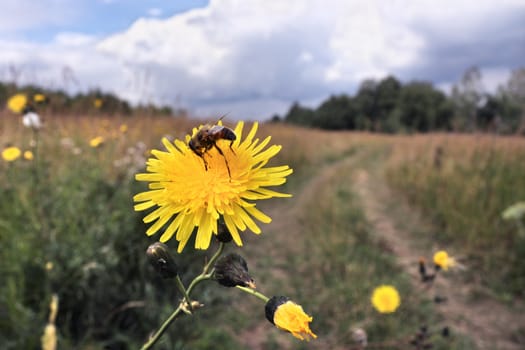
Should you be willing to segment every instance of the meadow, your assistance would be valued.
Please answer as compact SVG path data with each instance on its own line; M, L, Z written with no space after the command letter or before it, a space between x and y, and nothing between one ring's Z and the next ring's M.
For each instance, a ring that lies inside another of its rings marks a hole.
M242 233L244 247L228 244L226 250L243 255L259 289L267 295L286 295L298 302L313 319L311 327L319 338L305 343L274 327L264 318L264 304L249 295L209 282L198 286L191 296L205 305L191 316L177 318L154 349L363 349L355 340L359 328L368 333L368 348L415 349L423 347L413 342L427 328L429 341L437 349L498 348L479 340L484 335L470 333L468 328L459 328L435 300L436 288L417 279L418 259L409 258L407 265L372 217L366 198L388 187L388 199L381 201L381 215L413 242L415 252L431 262L434 251L445 249L456 258L461 268L437 275L457 286L475 286L468 296L471 303L482 303L487 299L499 303L515 320L521 317L525 272L520 262L525 254L525 237L520 236L518 222L503 220L500 214L509 206L525 199L525 138L439 134L393 136L346 132L331 132L300 128L278 123L262 123L256 137L272 136L271 143L284 146L270 164L290 166L295 171L278 190L294 195L290 198L272 198L257 205L274 220L268 225L261 224L263 234ZM0 217L0 342L4 349L38 349L48 320L51 295L58 295L58 314L55 322L59 349L138 349L177 306L181 297L172 281L161 279L147 262L145 251L159 236L147 237L142 213L133 211L133 196L146 189L146 184L135 181L135 174L143 172L151 149L163 149L160 138L181 139L202 122L182 117L56 116L43 114L44 127L38 131L25 128L18 117L3 111L0 115L0 144L33 151L33 158L0 163ZM177 261L182 282L189 283L217 248L214 241L208 251L194 251L192 240L181 254L176 254L176 241L167 241ZM382 284L395 285L401 296L401 307L392 314L381 314L369 303L373 289ZM511 336L501 348L519 348L525 340L525 328L518 322ZM412 211L422 216L417 225L409 225ZM399 212L400 203L405 203L411 212Z

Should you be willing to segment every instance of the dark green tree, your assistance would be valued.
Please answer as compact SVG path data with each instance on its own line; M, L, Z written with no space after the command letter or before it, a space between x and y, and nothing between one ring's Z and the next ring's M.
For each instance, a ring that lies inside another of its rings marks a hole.
M314 126L324 129L339 130L344 129L348 129L352 130L356 128L356 123L357 111L352 98L344 94L337 96L332 96L326 101L321 104L315 112Z
M435 89L429 82L412 82L402 87L396 112L400 122L408 131L412 131L426 132L437 129L446 130L450 129L450 124L453 113L453 110L444 93Z
M312 109L300 106L299 102L294 102L290 109L284 118L286 122L299 125L308 126L313 126L314 118L314 112Z

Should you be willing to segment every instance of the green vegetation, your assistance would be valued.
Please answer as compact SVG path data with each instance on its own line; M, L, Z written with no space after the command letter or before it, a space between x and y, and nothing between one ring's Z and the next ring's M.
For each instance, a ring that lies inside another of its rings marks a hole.
M78 93L72 96L64 91L58 90L51 90L34 85L20 86L10 83L4 83L0 82L0 105L5 106L8 99L16 93L22 93L27 95L30 104L38 109L39 113L44 114L55 114L84 115L88 114L95 115L154 115L158 116L165 115L170 115L174 112L170 107L166 106L159 107L152 104L144 105L132 106L126 101L118 97L114 94L94 89L84 93ZM35 99L35 95L42 95L43 99L40 101ZM185 111L177 111L177 113L183 114Z
M416 290L393 256L375 236L365 216L353 184L355 166L378 156L379 149L391 159L389 175L393 185L431 213L435 212L443 225L442 237L466 251L475 267L493 278L495 271L489 261L506 267L505 282L513 288L506 290L518 295L523 289L523 272L516 262L525 253L517 242L516 227L513 222L501 221L501 212L511 204L523 199L523 140L513 139L498 146L475 149L469 142L443 143L440 164L420 146L431 138L420 141L405 137L370 136L366 134L326 132L280 124L268 124L261 127L260 139L272 134L272 142L284 145L275 164L288 164L295 170L283 191L293 193L294 198L265 203L262 209L271 211L275 226L262 227L263 235L243 234L243 248L230 245L226 249L243 255L260 290L267 295L289 295L314 317L311 329L320 337L311 343L300 342L267 322L261 302L235 289L223 288L212 282L204 282L191 294L206 306L190 317L185 316L175 321L154 349L235 349L250 348L248 341L254 331L265 349L284 348L333 348L338 345L352 343L352 331L359 326L367 330L370 342L406 349L406 342L425 324L436 333L447 323L435 312L432 297ZM161 280L147 263L144 250L159 237L147 237L141 215L133 211L132 196L146 188L134 180L134 174L143 170L146 149L159 148L159 141L168 129L180 139L196 122L180 118L126 118L127 131L118 130L124 119L72 118L68 116L44 119L45 127L39 133L19 127L17 118L2 118L2 143L35 151L35 159L0 163L0 274L0 343L6 349L37 349L47 320L51 295L59 296L57 326L59 348L92 349L137 349L177 306L181 296L172 282ZM380 315L370 304L371 293L378 284L393 284L401 294L401 307L394 314ZM182 281L188 283L214 251L216 244L208 251L186 250L176 257ZM472 345L454 332L450 340L434 335L434 349L470 349ZM98 134L104 137L103 145L91 148L88 141ZM455 220L459 211L470 218L468 223ZM498 228L498 235L488 229L478 234L484 225ZM445 210L453 202L463 205L453 210ZM408 149L416 152L414 158L405 158ZM177 242L167 242L174 253ZM469 201L460 202L467 190ZM501 249L480 250L492 245ZM443 195L449 202L435 200ZM460 186L468 181L476 186Z
M501 215L504 209L525 198L525 153L522 140L488 139L478 140L456 137L453 144L444 136L426 144L416 140L402 148L407 153L392 165L387 176L392 186L398 189L425 212L435 223L437 231L436 238L441 242L457 247L459 254L464 255L472 271L484 271L480 276L484 284L488 285L503 296L522 295L525 287L525 266L520 262L525 253L525 239L520 236L515 224L504 220ZM412 152L408 151L406 146L411 147Z

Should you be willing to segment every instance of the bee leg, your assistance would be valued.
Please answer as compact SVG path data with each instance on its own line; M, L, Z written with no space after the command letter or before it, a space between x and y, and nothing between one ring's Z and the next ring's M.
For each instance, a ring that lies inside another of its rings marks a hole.
M224 158L226 166L227 166L227 168L230 180L231 182L231 174L229 166L227 159L221 149L215 144L214 145L214 146L222 157Z
M206 159L204 158L204 154L199 153L195 152L203 161L205 168L206 171L208 171L208 165Z
M235 153L232 147L234 141L231 141L230 145L229 146L230 149L235 156Z

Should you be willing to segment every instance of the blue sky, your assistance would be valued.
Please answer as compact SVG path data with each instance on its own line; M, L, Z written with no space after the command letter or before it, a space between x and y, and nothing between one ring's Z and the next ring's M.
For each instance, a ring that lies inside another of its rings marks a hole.
M20 30L15 27L11 34L22 40L42 42L52 41L57 34L63 32L78 32L102 37L126 29L138 18L145 17L166 18L194 8L204 7L210 2L206 0L186 0L180 1L158 0L71 0L69 1L44 1L42 8L46 11L57 13L61 15L44 16L39 22L32 24L19 25ZM14 7L22 7L23 3L12 2ZM23 15L17 20L24 22Z
M433 0L362 1L358 0L180 0L176 1L160 0L0 0L0 79L63 89L73 92L98 88L115 93L133 103L157 103L186 108L196 115L208 117L225 114L238 119L265 119L275 113L284 114L294 100L313 107L331 94L354 93L365 78L380 79L391 73L403 81L427 80L446 91L459 80L466 69L475 65L482 69L486 90L493 91L508 78L510 71L525 65L525 0L446 0L438 2Z

